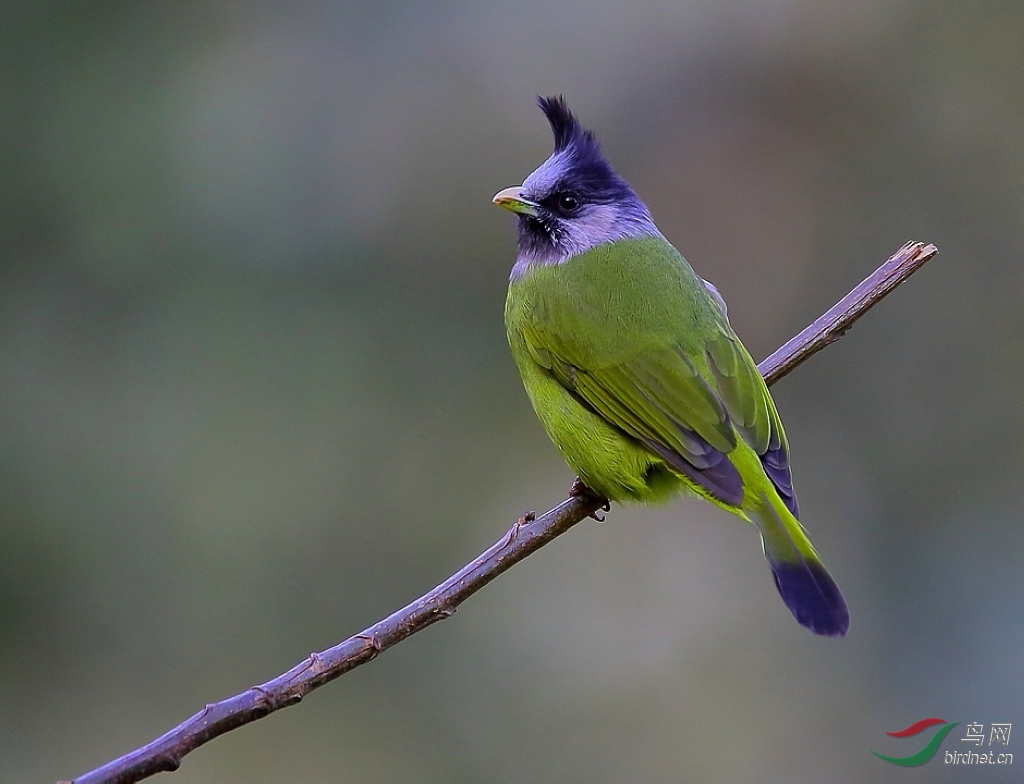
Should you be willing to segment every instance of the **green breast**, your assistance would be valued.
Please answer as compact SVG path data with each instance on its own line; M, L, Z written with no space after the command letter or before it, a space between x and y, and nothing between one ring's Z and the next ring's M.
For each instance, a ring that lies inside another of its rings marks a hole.
M595 368L620 363L640 353L673 344L704 350L699 334L716 323L703 284L680 254L662 238L651 237L602 245L561 265L537 268L510 284L506 308L506 324L509 334L538 329L554 337L581 366Z
M643 353L676 344L704 359L701 333L717 323L702 282L673 247L661 238L644 238L600 246L561 265L537 268L510 284L505 315L510 346L529 398L548 434L570 465L590 487L616 500L657 500L681 489L679 477L666 470L660 459L587 408L546 370L550 362L538 346L547 346L561 358L578 367L593 370L617 365Z

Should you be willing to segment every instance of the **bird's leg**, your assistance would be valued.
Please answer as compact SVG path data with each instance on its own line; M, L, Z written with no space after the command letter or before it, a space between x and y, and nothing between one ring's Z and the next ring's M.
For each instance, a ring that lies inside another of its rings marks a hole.
M589 487L578 477L576 477L570 489L569 494L570 497L576 497L596 503L606 512L610 512L610 504L609 500ZM599 522L604 522L604 517L595 510L587 515Z

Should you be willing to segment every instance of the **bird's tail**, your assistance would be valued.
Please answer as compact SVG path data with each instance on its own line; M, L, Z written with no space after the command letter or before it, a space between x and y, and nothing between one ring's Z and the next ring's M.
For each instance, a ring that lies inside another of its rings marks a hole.
M849 612L840 590L829 574L799 522L774 492L765 494L763 507L753 516L761 533L765 554L771 568L776 586L785 603L799 623L819 635L844 636L849 628Z

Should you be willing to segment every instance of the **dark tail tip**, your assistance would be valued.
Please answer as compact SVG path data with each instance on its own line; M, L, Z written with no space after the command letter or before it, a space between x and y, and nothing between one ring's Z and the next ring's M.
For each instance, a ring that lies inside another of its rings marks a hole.
M771 565L776 586L785 603L799 623L818 635L833 636L844 636L849 628L850 618L848 608L838 587L821 563L805 562L792 564L778 563Z

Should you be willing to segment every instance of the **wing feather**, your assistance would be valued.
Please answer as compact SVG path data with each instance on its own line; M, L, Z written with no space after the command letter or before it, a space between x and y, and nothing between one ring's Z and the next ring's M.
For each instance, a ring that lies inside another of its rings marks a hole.
M603 297L599 307L586 305L599 288L590 281L578 280L573 302L554 308L547 296L566 297L568 288L559 288L556 294L537 298L522 332L531 358L582 404L616 428L640 442L713 497L728 505L741 506L744 493L743 481L729 456L742 439L758 456L765 473L792 514L799 515L789 467L788 446L782 424L765 382L729 324L724 304L716 290L703 285L690 304L710 320L694 332L674 337L657 325L667 322L651 320L652 309L631 324L630 336L642 346L636 353L623 355L599 337L622 324L607 320L609 309ZM574 321L555 315L572 312Z
M758 454L763 468L785 504L795 516L799 516L798 503L794 492L789 461L789 448L780 417L764 381L746 350L732 331L726 327L707 342L706 352L716 385L741 436Z

